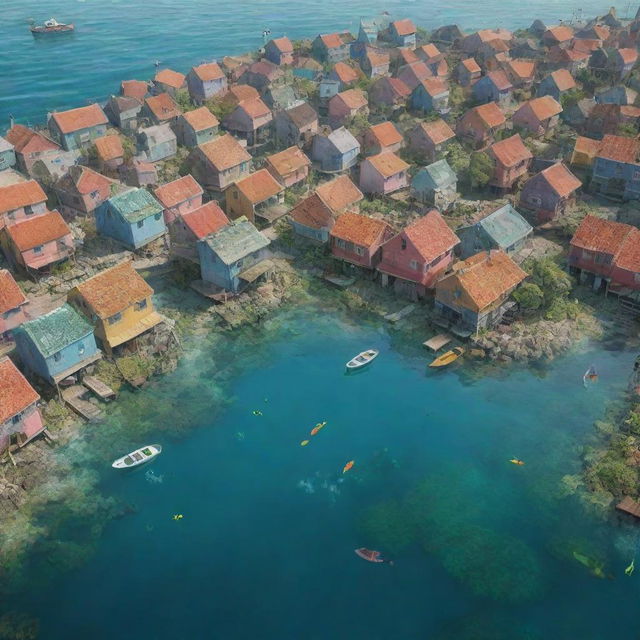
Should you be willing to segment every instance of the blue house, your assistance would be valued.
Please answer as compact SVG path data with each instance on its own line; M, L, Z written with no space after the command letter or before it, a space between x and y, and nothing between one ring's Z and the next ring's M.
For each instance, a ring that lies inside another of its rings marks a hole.
M443 115L449 112L449 108L448 104L449 98L449 90L443 82L437 78L425 78L421 83L417 85L411 94L410 101L411 108L417 110L421 110L426 112L435 111Z
M106 133L108 118L100 106L96 103L62 112L55 112L49 115L48 126L52 138L60 144L67 151L77 150L90 145L96 138L103 137Z
M593 190L613 197L625 200L635 200L640 199L640 143L638 139L612 135L604 135L594 161L591 184Z
M218 231L209 235L198 243L198 251L201 268L201 277L204 282L234 293L241 291L272 268L272 262L267 259L267 248L271 242L244 217L240 217Z
M504 71L499 70L491 72L477 80L477 82L473 85L472 92L474 99L481 103L497 102L501 106L508 105L511 100L513 87Z
M140 188L129 188L110 198L97 207L95 211L96 228L99 234L113 239L130 249L136 250L167 233L163 214L163 207L147 190Z
M137 133L137 146L139 151L145 154L146 159L150 162L156 162L174 156L177 152L177 138L169 123L159 125L156 125L141 129Z
M389 27L389 38L397 47L415 48L416 44L416 27L410 19L403 19L391 23Z
M102 357L95 340L93 327L88 320L67 303L57 309L23 324L15 333L16 346L21 360L26 369L54 385L84 368Z
M314 137L312 149L312 158L318 169L323 172L339 172L348 170L357 163L359 152L360 154L360 145L356 138L344 127L341 127L333 131L328 135L319 134Z
M8 142L4 137L0 137L0 171L10 168L16 164L16 158L14 148L12 144Z

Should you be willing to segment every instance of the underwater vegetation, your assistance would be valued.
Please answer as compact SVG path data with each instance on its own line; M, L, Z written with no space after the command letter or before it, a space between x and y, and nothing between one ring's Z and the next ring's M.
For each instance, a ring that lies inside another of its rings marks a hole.
M39 630L39 625L38 621L24 614L14 612L10 612L0 617L0 640L34 640L38 638Z
M480 612L461 617L446 623L432 639L433 640L542 640L543 636L514 617L501 613L494 613Z

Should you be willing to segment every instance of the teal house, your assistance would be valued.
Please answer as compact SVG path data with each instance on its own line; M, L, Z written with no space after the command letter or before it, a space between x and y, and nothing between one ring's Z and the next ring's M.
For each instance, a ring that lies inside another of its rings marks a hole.
M22 363L27 370L55 385L101 358L103 354L98 350L93 331L93 326L80 314L67 303L61 307L23 324L15 332L16 347Z
M140 188L130 188L106 200L96 208L95 213L96 228L99 234L111 238L128 248L134 250L144 246L167 233L163 213L163 207L147 190Z
M8 142L4 137L0 137L0 171L10 168L16 164L16 158L14 148L12 144Z

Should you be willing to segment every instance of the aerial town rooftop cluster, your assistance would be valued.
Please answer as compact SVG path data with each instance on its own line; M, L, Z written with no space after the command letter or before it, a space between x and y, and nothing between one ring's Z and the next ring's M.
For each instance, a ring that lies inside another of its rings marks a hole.
M519 264L536 229L566 216L584 190L622 201L640 197L639 83L634 76L640 20L623 23L612 13L580 25L547 26L536 20L527 31L483 30L467 34L452 24L426 35L408 19L394 20L385 15L361 22L357 36L347 32L318 35L313 41L292 43L286 36L268 41L258 55L225 58L191 68L186 75L172 69L159 69L152 81L125 80L109 101L48 114L46 129L14 124L0 140L0 245L9 268L0 271L0 451L23 446L45 429L33 383L53 387L80 374L101 358L124 353L165 320L154 308L152 289L135 269L141 257L160 254L198 266L201 277L192 286L217 304L270 276L274 263L270 246L285 226L299 244L324 247L344 277L366 277L415 300L424 299L439 322L462 337L497 325L514 303L510 295L528 276ZM640 230L628 224L587 216L571 241L568 264L581 280L623 296L640 288ZM115 253L114 246L129 251L129 259L114 262L82 281L73 281L63 304L44 310L37 299L28 299L14 277L41 281L72 268L79 256L91 259L96 246ZM454 230L448 215L467 195L482 186L486 205L475 218ZM84 241L88 222L96 231L90 247ZM401 205L403 222L388 212Z

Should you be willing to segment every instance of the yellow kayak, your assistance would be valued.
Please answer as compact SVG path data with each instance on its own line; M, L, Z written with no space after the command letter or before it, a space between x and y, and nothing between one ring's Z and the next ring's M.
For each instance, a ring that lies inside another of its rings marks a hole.
M464 349L461 347L456 347L452 350L448 351L440 356L434 359L429 365L429 367L436 368L440 368L445 367L451 364L464 354Z

